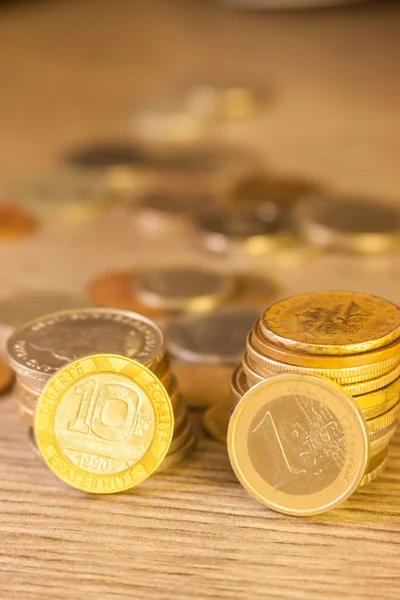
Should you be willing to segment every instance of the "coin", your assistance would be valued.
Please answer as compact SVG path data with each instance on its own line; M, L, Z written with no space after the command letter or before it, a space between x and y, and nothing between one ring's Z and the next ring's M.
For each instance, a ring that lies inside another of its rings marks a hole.
M399 354L381 362L373 364L354 367L334 369L310 367L293 366L273 359L258 352L252 344L251 336L247 337L247 356L248 364L258 373L265 376L288 372L292 372L313 375L321 375L333 379L339 383L345 384L356 383L371 379L387 373L399 364L400 358Z
M396 379L392 384L368 394L353 396L362 411L365 418L368 419L373 418L385 412L394 406L400 400L400 380Z
M316 368L337 370L345 368L362 367L368 369L369 365L380 363L394 358L396 359L400 358L400 348L397 340L386 346L367 352L351 355L332 355L328 356L307 354L303 351L296 351L280 346L275 345L270 341L264 338L260 325L260 320L254 323L253 328L249 335L249 344L259 352L265 356L281 363L302 367Z
M392 424L375 433L375 436L372 440L370 435L370 456L372 457L379 453L388 446L388 445L395 433L397 428L397 422Z
M301 516L322 513L339 505L352 494L362 480L368 462L369 444L366 426L360 411L350 397L336 384L327 380L310 376L284 374L265 381L248 391L237 406L231 418L228 430L228 450L231 464L239 480L246 490L263 504L282 513Z
M264 107L269 96L266 90L254 85L250 86L241 84L225 85L221 84L211 85L196 85L187 91L184 98L184 103L192 113L211 119L234 120L241 120L251 118L260 112Z
M0 362L0 393L1 393L7 390L11 384L13 380L14 376L14 374L12 370L8 365L3 363L4 362Z
M26 235L34 229L36 225L36 220L33 215L17 205L3 200L0 204L0 241L8 241L18 237Z
M262 333L270 342L283 346L291 350L320 355L344 355L370 351L391 343L400 337L400 308L383 299L366 294L343 292L317 292L292 297L270 306L265 312L260 322Z
M240 307L230 307L219 309L210 313L202 315L187 315L171 320L166 324L165 331L167 346L172 355L184 361L211 364L233 364L238 361L244 351L246 333L259 313L255 309Z
M43 218L59 219L76 221L85 220L106 209L110 206L111 199L104 179L97 173L85 172L75 169L63 169L56 172L43 175L32 181L23 181L14 187L14 194L18 202L27 206Z
M376 455L371 458L367 466L366 473L360 483L360 487L365 485L373 481L376 477L382 473L386 465L387 460L388 456L388 450L387 448L382 451Z
M0 215L1 219L0 228L0 239L6 241L13 238L30 232L36 226L36 220L34 216L10 199L2 197L0 201Z
M264 220L254 211L243 211L239 213L228 210L221 210L207 213L197 216L196 224L202 237L205 246L210 250L217 252L226 252L239 247L247 252L255 254L273 249L286 241L282 234L283 230L282 223L276 216L269 220Z
M169 449L167 456L179 450L193 437L194 433L192 423L190 418L186 411L186 417L185 421L181 424L180 428L174 430L174 435L171 443Z
M35 414L34 431L39 451L46 464L61 480L75 488L88 492L101 494L118 492L134 487L152 474L159 467L167 453L173 436L174 421L172 405L164 388L152 372L142 365L128 358L113 354L96 354L73 361L59 370L46 385L38 400Z
M277 292L277 287L274 282L264 277L256 275L241 272L235 274L236 282L236 294L227 300L227 304L230 306L265 306Z
M196 368L193 368L193 363L187 362L180 360L174 360L172 366L173 370L177 377L179 384L179 389L188 407L195 409L201 409L220 402L225 399L228 403L230 396L230 381L232 370L232 365L196 363Z
M228 403L222 402L214 405L207 409L203 416L203 427L210 436L219 442L226 443L228 426L230 417L230 407Z
M171 220L178 220L187 223L201 210L203 211L210 210L218 199L211 195L199 194L194 190L191 192L174 189L173 190L167 188L158 188L148 191L139 198L131 207L135 210L144 213L153 222L157 221L162 223Z
M314 244L347 251L352 251L369 253L387 251L400 246L400 211L395 207L379 201L374 202L358 200L353 198L335 198L314 196L305 199L295 207L293 218L301 235Z
M84 145L72 148L65 153L62 159L68 165L85 169L93 169L98 170L118 166L129 166L138 165L142 166L148 164L148 158L143 150L133 144L129 141L121 140L95 140Z
M138 273L135 282L135 288L136 296L143 304L157 308L173 310L185 310L202 311L214 308L223 302L233 294L235 287L235 281L232 275L208 269L197 267L167 267L150 269Z
M166 456L157 471L162 473L168 469L172 468L181 462L188 457L195 447L197 440L195 433L180 449Z
M372 419L367 419L367 427L370 434L380 430L389 426L396 422L400 413L400 402L399 402L389 410L382 414Z
M352 396L356 396L355 401L359 395L364 395L378 390L387 386L393 382L400 377L400 365L397 365L394 369L385 374L370 380L362 382L346 385L343 386L343 388L346 392L351 394Z
M293 207L304 195L308 195L318 187L316 183L290 174L284 175L265 172L255 172L235 182L229 193L229 199L234 203L238 205L253 206L269 206L277 211L287 210Z
M7 347L11 366L22 381L26 381L33 391L41 391L43 384L59 369L69 362L79 357L106 349L111 353L122 354L145 364L157 360L163 349L163 334L153 322L140 315L120 310L87 308L79 310L63 311L50 314L30 322L15 331L9 339Z
M244 394L248 391L249 387L247 381L246 375L241 364L235 369L232 375L231 382L231 387L233 398L233 406L235 406L241 399Z
M137 272L133 271L125 271L119 272L115 272L103 275L93 281L89 285L88 294L96 305L103 307L119 309L142 314L152 318L162 318L166 316L165 310L144 305L138 301L133 292L134 288L134 283Z

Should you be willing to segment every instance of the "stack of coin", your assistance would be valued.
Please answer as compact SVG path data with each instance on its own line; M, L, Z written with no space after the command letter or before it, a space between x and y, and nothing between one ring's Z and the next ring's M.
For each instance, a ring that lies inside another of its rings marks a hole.
M34 427L37 436L37 420L38 406L46 395L43 390L56 385L54 381L63 383L75 381L71 364L89 355L97 355L101 364L101 356L126 357L132 364L143 365L143 370L152 378L151 385L160 386L165 391L173 410L174 427L167 453L159 468L164 469L177 463L190 453L195 443L195 435L185 402L179 392L176 380L170 369L170 362L164 346L163 334L153 322L140 315L120 310L86 308L54 313L35 320L17 329L9 339L7 347L10 363L17 376L14 392L14 397L19 415L29 427ZM121 429L120 421L124 422L128 417L122 408L113 405L124 399L114 387L112 374L109 381L103 381L110 390L109 402L105 399L98 420L109 429ZM84 401L91 402L85 395L78 372L74 394L75 398L70 397L71 421L78 419ZM59 447L63 447L62 439L65 432L59 430L56 407L54 425ZM93 439L91 444L85 440L81 450L95 455L97 441ZM114 359L104 359L104 364L111 364ZM65 373L60 381L60 372ZM81 405L77 402L82 397Z
M328 378L340 385L344 393L353 398L365 421L369 437L370 451L364 482L373 480L383 469L387 457L388 445L395 432L397 420L400 410L400 309L395 305L382 299L365 294L340 292L307 293L271 305L255 323L247 338L247 348L241 365L236 369L231 382L234 408L252 387L276 375L291 374Z
M219 270L193 266L182 267L151 268L141 271L130 271L116 272L100 276L89 286L89 295L97 306L117 308L134 311L152 318L162 319L172 312L205 312L223 305L264 305L276 291L269 280L256 276L228 273Z

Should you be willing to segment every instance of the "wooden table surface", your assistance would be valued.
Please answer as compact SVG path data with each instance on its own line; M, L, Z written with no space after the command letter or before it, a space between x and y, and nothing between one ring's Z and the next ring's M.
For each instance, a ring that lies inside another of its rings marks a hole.
M12 182L56 166L59 154L68 146L93 139L127 135L133 107L189 81L245 80L272 86L274 100L260 122L232 127L225 135L261 152L270 168L317 178L339 191L369 193L398 201L400 140L398 61L400 53L400 9L393 4L290 14L229 13L208 2L72 0L68 2L37 2L10 4L0 12L0 187L6 190ZM400 431L392 444L387 470L379 481L358 492L338 510L314 518L296 519L271 512L249 497L234 478L224 446L202 437L194 454L177 468L152 478L132 492L110 497L88 497L60 483L31 453L24 428L15 413L10 396L0 399L0 598L9 600L104 599L288 599L399 598L398 571L400 564ZM103 219L75 227L49 222L34 236L0 248L1 297L46 289L82 293L91 277L111 268L180 260L213 262L186 238L146 240L135 230L135 222L117 211ZM330 255L305 265L284 269L267 260L249 266L276 279L281 296L309 290L345 288L375 293L400 303L399 257L371 260Z

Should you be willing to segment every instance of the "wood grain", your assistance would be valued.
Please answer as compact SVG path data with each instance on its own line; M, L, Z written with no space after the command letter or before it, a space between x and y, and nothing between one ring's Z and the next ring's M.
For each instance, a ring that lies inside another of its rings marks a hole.
M400 140L398 67L400 10L392 4L278 16L226 13L211 3L160 1L136 2L83 0L79 2L27 3L4 10L0 23L0 184L5 190L12 181L55 166L60 152L70 145L87 139L124 135L133 106L186 80L245 79L271 84L276 97L261 123L236 126L223 134L261 151L272 168L315 177L340 190L376 194L398 201ZM342 508L316 518L296 519L273 513L252 500L235 480L224 447L202 436L193 455L173 471L153 477L135 491L112 497L88 497L61 484L31 453L23 424L17 419L10 396L0 399L0 598L26 600L176 599L305 600L398 598L400 510L400 431L394 439L386 472L379 481L356 493ZM45 222L37 235L0 248L1 296L48 289L82 294L91 278L109 269L182 260L232 267L229 262L203 255L187 233L174 240L144 238L135 228L135 221L120 209L104 219L74 227ZM257 262L249 266L276 279L281 296L310 290L345 288L375 293L400 303L399 256L386 260L325 256L307 265L284 269L273 263Z

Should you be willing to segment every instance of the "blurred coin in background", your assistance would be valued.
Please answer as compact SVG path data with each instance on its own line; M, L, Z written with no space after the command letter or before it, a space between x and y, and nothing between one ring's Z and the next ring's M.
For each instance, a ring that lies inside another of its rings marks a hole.
M312 196L305 199L294 208L293 215L294 225L301 236L313 244L323 247L352 252L371 253L386 252L400 247L400 210L396 207L385 203L378 199L374 202L350 197L340 197Z

